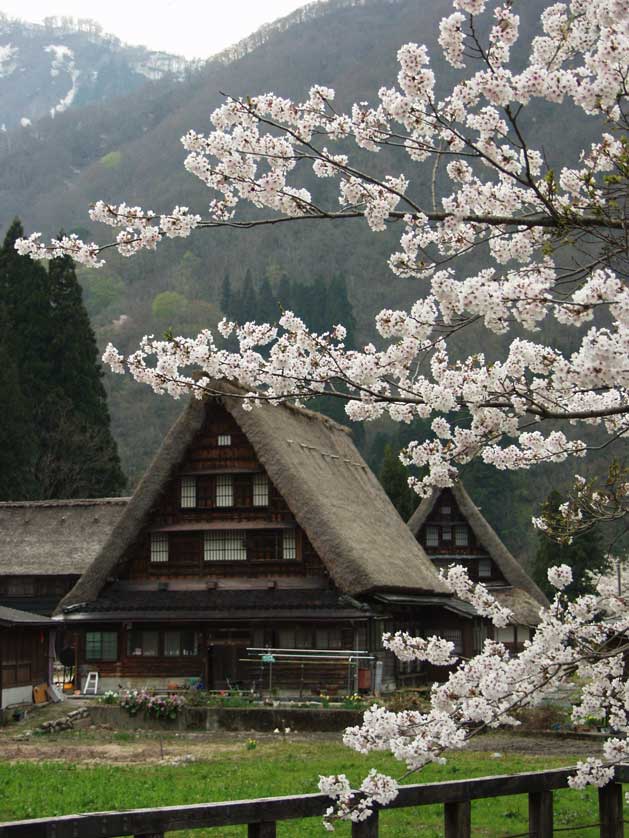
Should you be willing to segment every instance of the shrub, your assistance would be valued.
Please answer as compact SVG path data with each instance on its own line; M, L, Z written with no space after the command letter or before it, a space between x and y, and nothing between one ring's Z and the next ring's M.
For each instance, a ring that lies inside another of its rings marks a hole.
M521 724L519 729L525 731L556 730L572 726L570 718L570 709L561 705L553 704L544 704L539 706L520 710L514 714Z
M360 710L364 708L366 703L362 696L358 694L355 694L345 697L342 703L342 708L350 710Z
M409 688L397 690L387 697L385 704L388 710L392 712L401 712L407 710L426 712L430 709L430 688Z

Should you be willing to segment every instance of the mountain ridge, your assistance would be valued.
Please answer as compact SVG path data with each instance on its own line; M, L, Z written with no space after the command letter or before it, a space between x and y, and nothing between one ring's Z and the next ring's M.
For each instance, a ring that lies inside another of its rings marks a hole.
M22 20L0 12L0 128L6 136L10 131L29 129L42 118L58 116L71 108L111 99L140 87L149 79L155 80L168 76L182 80L200 64L174 54L126 44L114 35L106 34L97 22L87 18L47 17L42 24Z

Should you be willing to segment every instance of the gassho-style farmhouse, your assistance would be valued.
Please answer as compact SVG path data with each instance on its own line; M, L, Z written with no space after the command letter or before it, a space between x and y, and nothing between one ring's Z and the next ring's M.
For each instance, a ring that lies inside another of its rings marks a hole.
M270 674L274 688L285 693L383 690L430 681L440 674L423 665L401 663L381 647L385 631L405 630L421 635L437 633L453 641L459 653L471 656L494 631L487 622L446 590L437 570L455 561L463 564L514 612L514 624L500 631L499 638L517 651L534 627L545 598L479 512L462 485L432 493L405 524L357 450L347 429L316 413L289 405L245 408L239 391L231 387L228 395L192 400L170 431L132 497L0 504L0 607L30 613L30 620L14 611L11 632L0 622L0 682L22 689L48 673L53 648L74 651L77 687L83 688L89 672L97 672L99 690L138 687L171 688L195 681L211 689L265 687ZM55 645L46 640L50 625L56 627Z

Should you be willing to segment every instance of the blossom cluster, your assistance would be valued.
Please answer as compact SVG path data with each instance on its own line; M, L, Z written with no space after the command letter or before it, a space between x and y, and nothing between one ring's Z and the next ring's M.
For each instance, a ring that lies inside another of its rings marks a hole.
M345 730L344 744L361 753L388 750L412 772L429 763L445 761L446 751L463 748L472 737L486 729L504 725L518 726L516 710L539 705L562 684L574 684L574 675L585 684L571 715L575 724L594 714L614 731L604 745L602 757L580 761L569 783L574 788L607 783L613 775L613 766L629 759L629 686L623 676L629 620L625 599L610 593L602 584L596 595L583 596L571 602L560 592L571 579L569 568L562 566L549 569L549 580L558 592L549 607L540 609L540 620L533 637L519 654L513 654L501 643L488 638L477 655L452 667L455 660L441 638L413 638L401 633L386 638L386 646L402 660L423 660L450 668L445 682L432 684L430 710L393 712L375 704L364 713L362 724ZM345 775L320 779L320 788L335 800L325 819L329 827L338 819L361 820L379 799L365 784L354 791ZM470 604L479 604L497 629L514 620L509 611L498 606L488 589L480 593L461 567L452 566L444 577L454 594ZM380 781L392 796L397 786ZM599 619L603 611L609 619Z

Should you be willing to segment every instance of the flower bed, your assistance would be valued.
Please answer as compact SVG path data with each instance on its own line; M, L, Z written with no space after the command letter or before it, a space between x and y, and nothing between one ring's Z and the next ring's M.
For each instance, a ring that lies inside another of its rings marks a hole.
M131 716L137 716L140 712L151 718L165 720L172 720L176 719L185 703L185 699L181 696L176 694L159 695L143 690L124 690L118 694L109 690L100 701L104 704L116 704L126 711Z

